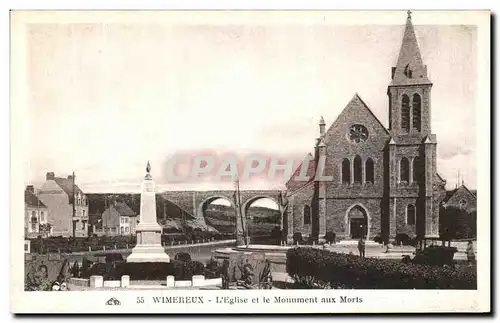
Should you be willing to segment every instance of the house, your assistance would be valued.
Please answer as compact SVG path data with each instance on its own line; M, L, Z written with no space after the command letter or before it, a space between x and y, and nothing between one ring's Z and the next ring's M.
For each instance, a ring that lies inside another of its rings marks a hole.
M86 196L80 188L76 184L76 179L72 174L66 178L60 177L56 177L53 172L46 173L46 180L40 189L38 197L47 207L49 212L48 222L52 225L52 236L77 237L88 237L88 204Z
M319 123L319 135L309 162L304 162L295 172L287 184L287 198L289 202L285 221L288 240L291 241L294 233L300 233L304 238L324 239L326 232L334 232L339 239L356 240L362 237L371 241L377 236L386 241L393 241L400 233L424 238L437 238L439 234L439 207L446 193L445 182L438 174L436 155L437 139L431 128L431 95L432 85L421 55L410 14L407 18L403 37L396 65L390 69L391 79L385 94L388 98L388 128L384 126L357 93L352 98L328 129L322 117ZM325 166L321 174L331 178L321 182L314 179L316 168L320 163ZM313 175L309 180L299 179L304 174Z
M136 227L138 218L136 213L124 202L117 202L115 201L103 212L102 217L102 229L105 235L134 235L136 231Z
M477 208L477 199L476 195L474 191L470 190L462 183L462 185L453 190L446 193L446 197L443 203L443 207L447 208L449 207L453 207L466 210L469 213L475 212Z
M47 206L37 197L34 190L34 186L30 185L25 188L25 219L24 223L25 233L25 237L31 237L46 236L50 235L50 229L48 225L47 226L48 221L49 213Z

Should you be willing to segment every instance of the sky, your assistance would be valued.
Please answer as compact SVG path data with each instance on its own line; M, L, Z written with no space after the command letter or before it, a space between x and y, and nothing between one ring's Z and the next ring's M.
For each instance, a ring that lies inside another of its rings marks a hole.
M86 192L138 191L145 174L146 161L150 160L153 178L160 189L232 189L232 183L215 183L208 180L190 184L168 183L164 166L169 157L181 151L193 154L210 151L301 158L311 151L318 133L318 121L322 115L329 127L356 92L387 128L388 122L388 101L386 93L392 67L397 61L407 15L403 12L394 25L343 25L323 23L214 24L109 23L57 24L31 24L27 31L28 131L27 159L25 163L25 184L41 185L49 171L65 177L75 171L78 185ZM476 27L460 25L419 25L418 16L414 15L415 30L424 62L428 67L429 78L433 82L431 116L432 131L437 135L438 170L450 190L456 186L458 170L467 187L473 188L477 186L475 109L477 88ZM241 189L284 189L284 180L241 182Z

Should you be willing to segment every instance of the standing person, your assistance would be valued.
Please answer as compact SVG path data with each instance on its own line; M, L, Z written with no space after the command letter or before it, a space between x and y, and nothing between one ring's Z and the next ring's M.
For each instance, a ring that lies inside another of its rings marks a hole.
M475 250L474 252L473 244L471 240L469 240L466 251L467 255L467 260L470 267L473 264L475 264Z
M224 259L222 265L221 273L222 283L222 289L229 289L229 264L230 264L228 259Z
M363 237L362 236L358 242L358 248L360 255L361 258L365 258L365 243L363 239Z

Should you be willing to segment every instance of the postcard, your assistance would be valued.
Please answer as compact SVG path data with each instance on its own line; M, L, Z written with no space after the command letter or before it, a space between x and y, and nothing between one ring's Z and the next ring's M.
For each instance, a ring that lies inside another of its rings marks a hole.
M490 231L490 11L435 11L413 10L369 11L11 11L11 154L10 267L11 311L15 313L225 313L412 313L457 312L482 313L491 312Z

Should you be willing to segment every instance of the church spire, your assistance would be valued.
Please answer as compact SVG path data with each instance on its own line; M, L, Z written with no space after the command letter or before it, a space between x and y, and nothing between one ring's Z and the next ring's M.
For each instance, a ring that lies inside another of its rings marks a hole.
M427 68L423 63L412 21L411 11L408 11L405 29L401 47L396 66L392 68L392 77L391 86L420 84L429 84L431 83L427 76Z

